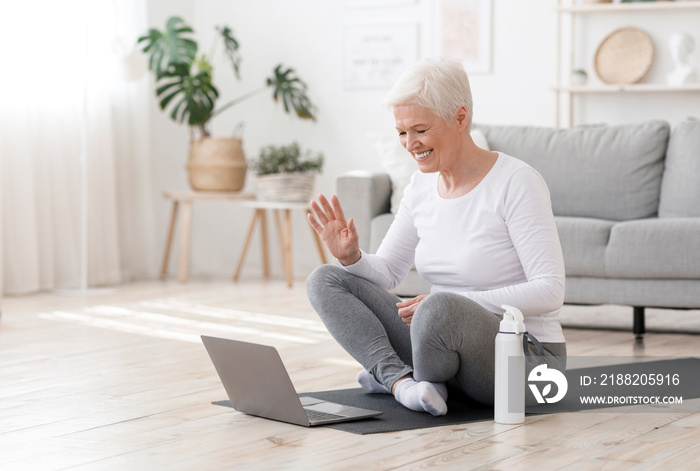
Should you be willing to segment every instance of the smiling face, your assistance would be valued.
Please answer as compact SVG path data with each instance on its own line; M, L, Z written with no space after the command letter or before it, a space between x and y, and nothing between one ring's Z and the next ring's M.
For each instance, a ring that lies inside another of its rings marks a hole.
M453 122L446 122L427 108L415 105L396 105L393 110L397 129L402 146L407 150L418 163L420 172L431 173L443 170L453 164L458 157L459 142L462 131L458 119L460 115L459 110Z

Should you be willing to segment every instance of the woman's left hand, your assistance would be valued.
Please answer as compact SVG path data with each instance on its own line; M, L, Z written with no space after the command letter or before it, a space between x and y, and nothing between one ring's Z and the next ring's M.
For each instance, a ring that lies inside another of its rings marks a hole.
M398 314L401 318L403 322L410 326L414 314L419 305L428 295L426 294L424 295L420 295L414 298L402 301L396 304L398 308Z

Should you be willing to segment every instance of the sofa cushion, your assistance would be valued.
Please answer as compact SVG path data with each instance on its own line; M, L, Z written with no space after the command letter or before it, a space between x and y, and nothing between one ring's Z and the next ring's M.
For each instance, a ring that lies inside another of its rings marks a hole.
M398 286L389 291L397 296L406 297L414 297L423 294L429 294L432 285L421 277L415 269L412 269L401 282Z
M413 297L422 294L428 294L430 291L431 284L421 278L414 266L397 287L390 291L399 296ZM390 213L386 213L377 216L372 219L371 226L370 249L370 253L375 253L382 241L394 219L394 215Z
M663 162L669 131L668 123L661 121L651 121L638 124L613 126L601 125L576 127L572 129L559 129L535 127L477 125L484 133L492 150L501 151L527 162L540 172L547 182L551 194L554 214L559 216L588 217L611 220L626 220L656 216L658 209Z
M655 307L695 308L700 307L700 280L696 279L629 279L582 277L566 277L565 303L576 304L617 304L638 306Z
M612 227L605 261L606 269L605 276L613 278L652 279L656 278L687 279L698 279L700 272L700 218L663 218L621 222Z
M676 126L671 135L668 146L662 183L659 211L659 217L700 217L700 120L682 122Z
M370 245L371 225L371 219L375 216L389 211L389 200L391 193L391 182L389 176L385 173L375 173L363 171L353 171L340 176L336 181L336 193L343 207L345 216L349 218L353 218L357 229L360 248L366 251Z
M605 255L611 229L616 222L589 218L578 218L557 216L555 218L564 256L566 276L602 276L605 272Z
M394 215L390 213L385 213L377 216L372 219L371 224L370 236L369 253L375 253L379 247L394 219Z

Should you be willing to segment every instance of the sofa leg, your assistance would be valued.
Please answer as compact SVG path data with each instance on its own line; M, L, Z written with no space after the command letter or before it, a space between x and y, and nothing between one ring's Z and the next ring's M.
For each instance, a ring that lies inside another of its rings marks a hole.
M635 338L637 342L643 342L643 336L645 333L645 307L641 306L633 306L633 333L635 334Z

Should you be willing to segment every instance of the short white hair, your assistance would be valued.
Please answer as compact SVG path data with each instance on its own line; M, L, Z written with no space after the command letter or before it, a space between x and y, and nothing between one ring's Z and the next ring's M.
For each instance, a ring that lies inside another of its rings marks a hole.
M453 118L459 107L464 106L467 111L467 130L471 130L473 105L468 76L461 63L453 59L445 58L427 58L418 62L404 71L382 102L386 106L391 109L396 106L409 104L427 108L446 122Z

